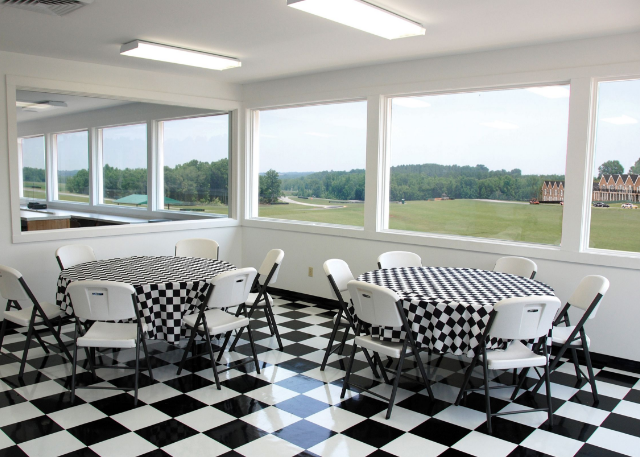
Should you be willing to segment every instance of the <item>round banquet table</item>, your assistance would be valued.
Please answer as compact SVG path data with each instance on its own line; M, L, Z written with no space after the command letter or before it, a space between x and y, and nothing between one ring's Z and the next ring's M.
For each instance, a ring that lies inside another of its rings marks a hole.
M356 279L392 289L399 295L417 344L421 347L426 347L436 353L449 353L474 357L474 350L479 344L494 304L505 298L541 295L554 295L553 289L541 282L505 273L465 268L423 267L379 269L361 275ZM399 342L404 340L405 332L400 328L372 327L372 335L386 341ZM489 348L504 347L504 342L496 339L491 339Z
M223 272L232 270L236 267L224 261L188 257L158 256L138 256L86 262L64 270L60 273L57 283L57 304L69 315L73 314L72 304L66 290L71 282L81 280L105 280L123 282L134 286L144 321L147 325L149 338L164 339L170 343L178 343L181 337L183 315L195 312L205 299L211 285L206 281Z

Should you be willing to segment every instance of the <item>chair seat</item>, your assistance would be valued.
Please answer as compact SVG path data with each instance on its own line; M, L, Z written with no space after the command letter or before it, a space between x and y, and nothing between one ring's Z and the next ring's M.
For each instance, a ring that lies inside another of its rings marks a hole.
M247 300L246 300L245 304L249 307L253 306L258 296L258 293L250 293ZM256 306L259 307L265 307L266 305L264 294L263 295L260 301ZM266 294L272 306L273 306L273 299L268 293Z
M33 306L19 310L4 311L4 318L11 322L24 327L28 326L30 322L33 310ZM39 303L47 318L53 319L64 314L64 311L57 306L46 302L41 302ZM38 314L34 322L37 324L42 323L42 319Z
M397 343L380 340L379 338L368 335L363 335L355 337L355 344L375 352L394 358L399 358L401 354L404 343ZM406 355L411 354L411 346L408 346Z
M249 319L243 316L236 316L218 309L214 309L205 311L209 334L214 335L228 332L236 329L245 327L249 325ZM198 314L192 314L184 317L183 322L190 327L195 327ZM197 330L204 331L204 326L201 324Z
M137 323L119 323L95 322L84 336L78 338L77 343L78 347L124 348L135 348L137 335Z
M568 327L553 327L552 334L552 340L554 344L560 345L564 345L570 336L573 331L575 330L575 326L570 326ZM582 346L582 340L577 333L578 338L571 343L571 346ZM586 335L587 346L590 347L590 338Z
M536 354L526 346L519 341L513 341L506 350L492 350L487 352L488 369L505 370L545 366L546 362L546 358L542 355ZM482 356L479 357L482 361Z

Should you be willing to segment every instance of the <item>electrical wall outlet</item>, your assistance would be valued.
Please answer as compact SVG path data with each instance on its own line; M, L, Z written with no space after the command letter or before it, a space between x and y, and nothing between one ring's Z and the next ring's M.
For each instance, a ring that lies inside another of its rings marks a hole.
M309 277L313 277L313 267L309 267L308 270L308 275Z

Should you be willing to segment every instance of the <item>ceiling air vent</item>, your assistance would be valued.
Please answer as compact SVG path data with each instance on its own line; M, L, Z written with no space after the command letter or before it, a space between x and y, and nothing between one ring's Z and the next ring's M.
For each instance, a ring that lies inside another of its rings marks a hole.
M62 16L93 2L93 0L2 0L2 5L11 6L27 10L39 12L51 15Z

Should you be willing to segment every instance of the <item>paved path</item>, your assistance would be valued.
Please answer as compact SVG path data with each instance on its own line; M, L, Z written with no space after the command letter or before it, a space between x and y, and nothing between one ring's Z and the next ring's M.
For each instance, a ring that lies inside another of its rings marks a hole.
M321 205L308 203L304 203L296 200L294 200L288 197L280 197L279 200L283 202L294 204L297 204L307 206L329 209L343 208L346 206L339 205L341 206L331 205Z

